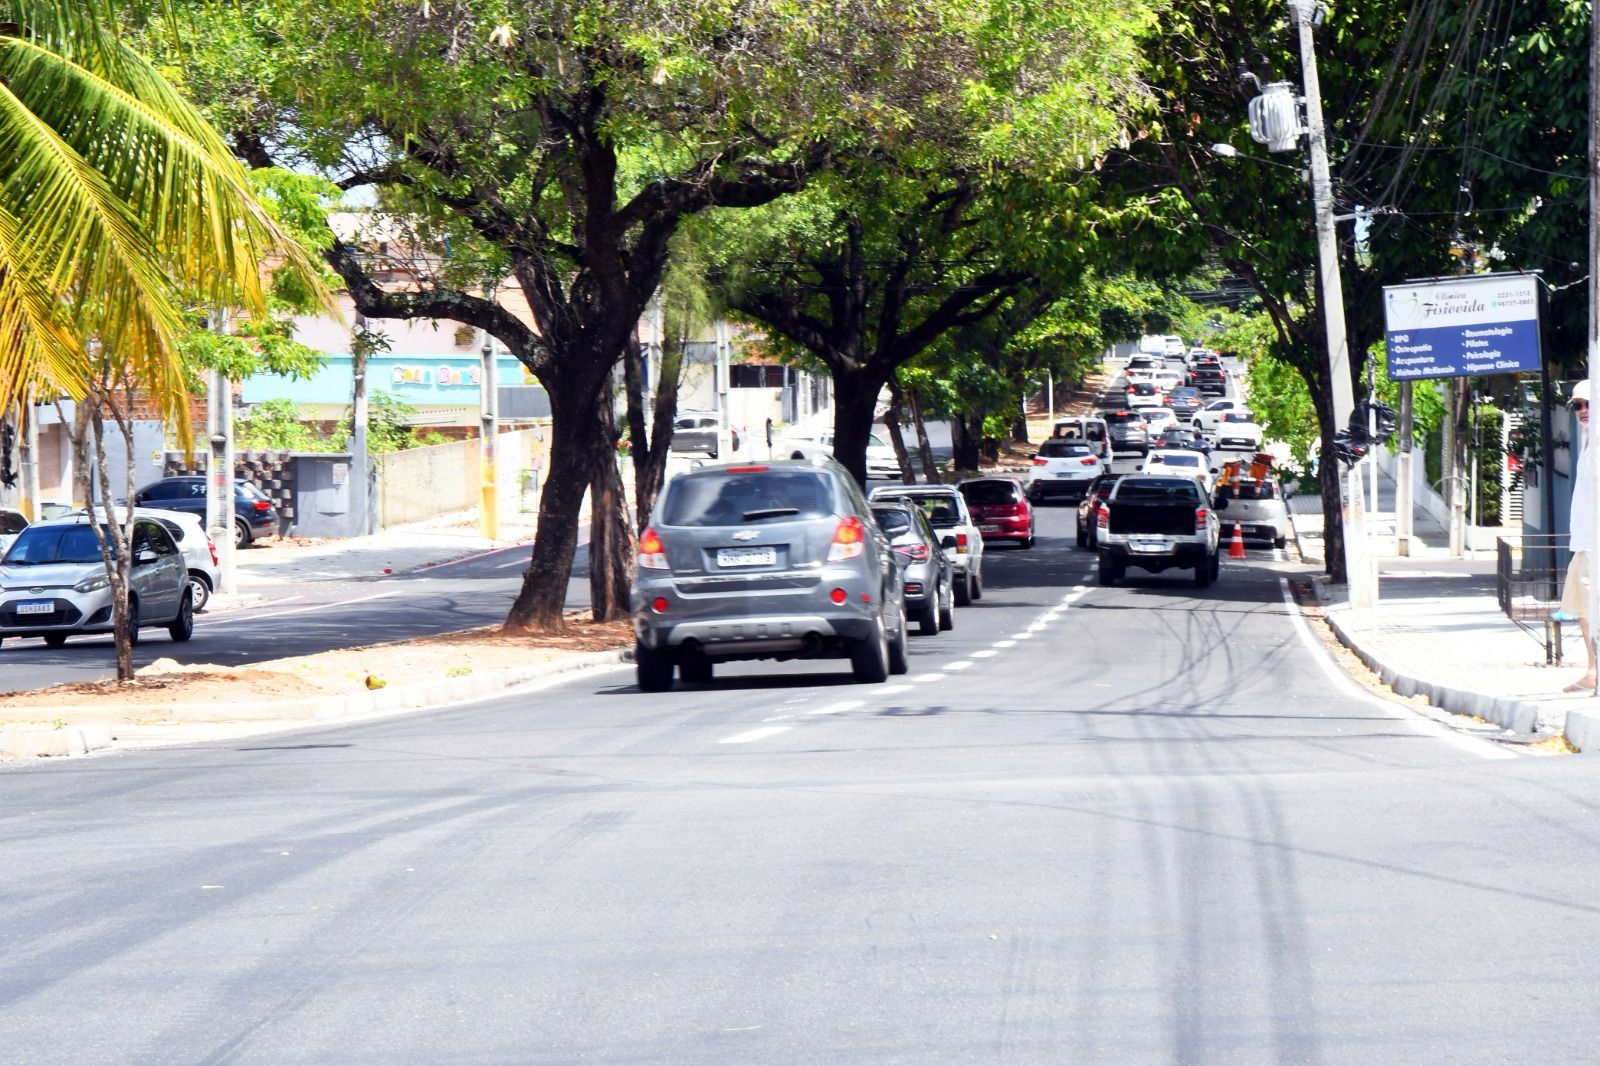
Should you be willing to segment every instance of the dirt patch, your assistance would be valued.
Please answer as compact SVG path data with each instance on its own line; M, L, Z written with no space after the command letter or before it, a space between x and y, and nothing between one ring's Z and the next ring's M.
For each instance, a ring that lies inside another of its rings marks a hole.
M493 626L408 641L330 651L310 656L269 661L238 667L210 664L181 664L165 658L141 668L133 681L124 685L111 681L69 683L38 690L0 694L0 714L8 709L103 706L107 712L122 712L129 722L159 718L161 706L194 703L261 702L338 696L368 690L516 669L582 653L622 649L633 642L629 622L594 623L579 613L568 617L564 634L507 633Z

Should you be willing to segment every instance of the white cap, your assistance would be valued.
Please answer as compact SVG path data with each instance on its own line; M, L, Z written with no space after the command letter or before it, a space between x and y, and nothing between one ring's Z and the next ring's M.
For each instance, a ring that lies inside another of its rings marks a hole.
M1590 383L1588 378L1582 378L1574 385L1568 401L1582 400L1587 404L1590 400Z

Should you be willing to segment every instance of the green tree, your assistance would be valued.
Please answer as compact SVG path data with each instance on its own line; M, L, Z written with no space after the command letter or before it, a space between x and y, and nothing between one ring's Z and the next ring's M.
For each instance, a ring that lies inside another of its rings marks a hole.
M890 136L907 137L951 111L952 95L927 91L948 57L966 54L973 21L964 2L799 4L766 0L689 0L666 6L650 0L483 0L479 3L402 4L383 0L261 0L246 6L205 4L196 28L179 27L188 47L187 84L233 132L237 148L256 166L282 161L320 168L342 188L375 187L386 210L407 228L388 242L432 261L417 285L400 292L376 283L382 258L369 247L334 241L326 257L345 282L359 312L370 318L450 319L486 330L529 368L551 395L553 443L531 564L507 622L514 627L560 628L583 491L597 481L608 489L597 502L610 525L591 544L595 611L600 617L623 610L615 595L617 564L631 561L614 457L615 428L604 418L612 373L633 340L636 322L661 281L672 237L687 218L711 208L755 207L800 188L835 156ZM508 278L531 309L531 327L481 289L491 278Z

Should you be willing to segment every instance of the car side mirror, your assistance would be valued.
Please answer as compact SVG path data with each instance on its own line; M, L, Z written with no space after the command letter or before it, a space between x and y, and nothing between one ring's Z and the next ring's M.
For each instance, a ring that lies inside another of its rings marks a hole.
M1219 498L1214 501L1214 506L1215 510L1222 511L1228 509L1229 501L1225 498Z
M946 535L941 538L940 544L942 548L956 548L958 544L957 538L953 535Z
M145 548L135 554L135 564L146 564L155 562L159 557L157 553L152 549Z

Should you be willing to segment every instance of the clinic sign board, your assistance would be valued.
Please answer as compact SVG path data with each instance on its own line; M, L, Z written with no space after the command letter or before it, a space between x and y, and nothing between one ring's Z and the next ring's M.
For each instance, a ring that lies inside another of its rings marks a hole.
M1519 373L1541 369L1538 278L1530 274L1485 274L1407 283L1383 288L1389 378L1398 381L1418 379Z

